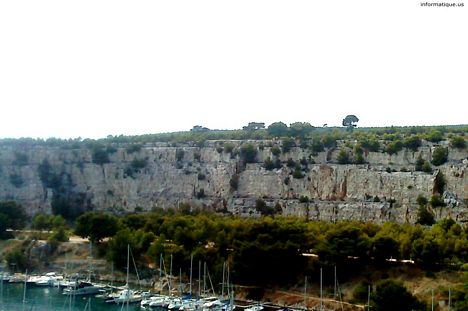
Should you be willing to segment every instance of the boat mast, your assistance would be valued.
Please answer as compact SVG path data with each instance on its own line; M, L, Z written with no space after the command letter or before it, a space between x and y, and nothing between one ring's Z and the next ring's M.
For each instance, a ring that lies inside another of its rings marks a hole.
M336 264L334 267L334 300L336 300L337 290L337 273Z
M170 260L171 258L170 265L169 282L168 280L169 288L169 295L171 295L172 287L171 283L172 275L172 270L173 260L173 256L171 253Z
M206 295L206 262L204 262L204 268L203 283L203 295Z
M225 276L225 271L226 263L224 260L223 265L222 280L222 286L221 297L224 297L224 292Z
M322 268L320 268L320 311L323 311L323 303L322 288Z
M192 276L193 260L193 254L191 255L190 268L190 288L189 293L190 291L190 296L192 296Z
M198 296L201 297L201 261L199 260L198 279Z
M129 289L129 265L130 251L130 247L128 243L127 248L127 268L126 285L126 293L127 311L128 311L129 305L130 294Z
M431 311L434 311L434 291L432 288L431 293Z
M369 311L370 309L370 293L371 289L369 284L368 287L368 293L367 306L367 310Z
M304 291L304 307L307 311L307 276L305 276Z
M28 270L26 269L25 279L24 280L23 297L22 306L24 311L24 309L26 301L26 294L27 284L27 280ZM3 280L2 281L3 283Z

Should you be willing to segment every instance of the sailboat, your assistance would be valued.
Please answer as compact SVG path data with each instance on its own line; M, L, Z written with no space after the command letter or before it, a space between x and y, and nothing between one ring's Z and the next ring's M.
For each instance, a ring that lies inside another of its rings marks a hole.
M143 298L141 294L137 291L133 290L129 288L129 271L130 251L130 247L128 244L127 251L127 269L126 284L124 289L120 292L118 296L114 298L112 302L116 303L117 304L124 304L135 303L140 302Z

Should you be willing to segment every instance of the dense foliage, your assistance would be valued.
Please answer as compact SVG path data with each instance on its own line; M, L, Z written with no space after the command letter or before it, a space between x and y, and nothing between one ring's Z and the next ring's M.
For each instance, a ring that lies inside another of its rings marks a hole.
M105 146L115 144L128 144L126 149L129 154L140 150L144 143L166 142L176 144L180 143L195 142L201 147L206 140L253 140L289 137L294 137L300 139L307 139L314 138L313 149L320 150L323 146L330 147L338 139L356 139L366 151L379 151L379 141L393 142L398 141L389 148L390 153L403 146L413 150L420 144L420 138L436 143L444 139L447 134L453 147L463 149L466 145L463 135L468 131L468 125L454 126L424 127L419 126L405 127L356 128L352 131L348 131L344 128L314 127L306 122L294 122L288 127L284 122L274 122L266 128L255 128L245 127L241 130L212 130L206 129L202 131L196 130L181 132L150 134L131 136L110 136L98 140L75 138L77 139L59 139L55 138L43 139L22 138L18 139L0 139L0 145L7 145L21 148L29 146L44 146L68 149L88 148L92 151L93 161L98 164L104 164L109 161L109 157L115 150ZM18 152L15 162L19 165L24 165L28 163L27 155Z
M5 201L0 203L0 239L9 238L10 234L5 230L10 229L19 229L23 228L26 224L27 218L24 208L20 205L13 201Z
M207 213L191 214L189 207L178 212L172 211L144 214L133 214L121 218L114 234L110 231L100 237L111 236L106 248L109 259L114 261L119 268L124 268L126 258L121 255L127 244L131 246L135 256L143 263L156 262L161 254L169 261L169 256L173 255L174 267L187 268L192 254L196 260L205 261L212 270L215 280L219 275L224 261L228 261L232 267L236 282L246 284L288 284L296 282L305 271L310 271L318 267L347 266L341 277L346 278L357 274L368 266L380 267L393 264L387 259L412 259L422 269L432 270L445 268L456 269L468 261L468 231L450 219L441 221L431 227L419 225L401 225L390 223L380 225L347 221L335 223L317 222L307 222L298 218L264 217L256 219L233 217L225 217ZM94 221L83 221L101 215L93 213L80 216L80 227ZM87 233L81 236L92 236L99 233L104 227L89 227ZM303 256L304 253L316 254L319 258ZM261 213L268 215L268 210ZM257 205L262 208L260 201Z

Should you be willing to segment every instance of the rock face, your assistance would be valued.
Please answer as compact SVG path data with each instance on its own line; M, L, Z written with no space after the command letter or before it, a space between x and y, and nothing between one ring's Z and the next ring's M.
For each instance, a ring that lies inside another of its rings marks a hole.
M415 172L414 168L418 156L430 161L434 146L427 142L415 152L405 149L393 155L380 152L366 152L364 156L365 164L337 165L338 152L347 148L345 144L314 154L308 149L294 147L288 152L273 156L272 147L281 143L274 141L208 141L201 147L189 144L173 147L166 143L147 144L133 151L130 145L115 145L105 150L105 160L99 160L97 152L87 148L68 149L36 146L19 148L10 146L0 146L0 200L14 200L22 204L31 215L40 212L51 213L53 209L69 209L78 212L89 210L107 210L117 212L147 210L159 207L163 208L180 207L181 203L189 203L193 206L221 211L255 216L259 214L258 200L264 203L268 211L330 221L345 219L381 222L387 221L404 222L416 222L418 206L415 200L419 194L429 199L435 192L441 192L447 206L433 209L436 218L451 217L460 222L468 222L468 209L467 150L449 149L448 162L434 169L433 173ZM252 144L258 149L254 163L245 163L240 147L246 144ZM442 190L436 181L442 175L446 182ZM271 159L276 168L265 169L266 163Z

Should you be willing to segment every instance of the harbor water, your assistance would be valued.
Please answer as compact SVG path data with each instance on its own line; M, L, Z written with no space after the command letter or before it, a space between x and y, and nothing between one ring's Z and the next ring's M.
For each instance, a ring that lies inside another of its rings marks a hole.
M107 303L102 299L91 296L82 296L70 297L62 294L62 289L51 287L42 287L27 285L24 304L23 302L24 292L24 283L3 283L0 295L0 311L85 311L83 310L105 311L132 310L130 311L141 310L139 303L135 304L130 304L127 309L126 304L122 309L122 305L111 304Z

